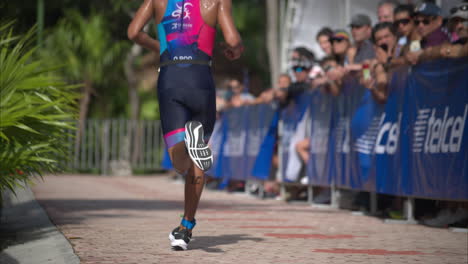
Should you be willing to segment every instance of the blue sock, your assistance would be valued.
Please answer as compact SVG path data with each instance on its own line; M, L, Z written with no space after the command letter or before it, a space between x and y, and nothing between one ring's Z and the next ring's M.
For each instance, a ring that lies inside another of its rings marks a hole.
M196 220L194 218L192 221L186 220L184 217L181 222L181 225L187 229L189 229L190 230L194 228L196 224Z

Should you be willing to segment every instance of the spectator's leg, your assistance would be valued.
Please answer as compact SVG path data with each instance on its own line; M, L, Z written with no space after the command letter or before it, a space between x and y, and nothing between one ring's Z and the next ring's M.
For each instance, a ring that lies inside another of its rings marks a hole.
M309 159L310 155L309 153L310 149L310 138L305 138L297 143L296 146L296 150L304 163L307 163Z

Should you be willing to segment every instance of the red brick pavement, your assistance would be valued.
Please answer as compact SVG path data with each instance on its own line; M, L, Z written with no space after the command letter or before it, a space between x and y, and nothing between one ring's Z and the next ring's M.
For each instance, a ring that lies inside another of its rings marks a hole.
M446 229L435 229L417 225L385 224L377 218L353 215L346 211L313 208L305 204L286 204L280 201L262 200L247 196L205 190L197 217L197 225L189 251L171 251L167 235L179 222L182 211L183 185L174 183L167 176L119 178L83 176L49 176L33 188L37 200L45 208L51 219L71 242L76 253L83 263L139 263L205 263L409 263L468 264L468 234L452 232Z

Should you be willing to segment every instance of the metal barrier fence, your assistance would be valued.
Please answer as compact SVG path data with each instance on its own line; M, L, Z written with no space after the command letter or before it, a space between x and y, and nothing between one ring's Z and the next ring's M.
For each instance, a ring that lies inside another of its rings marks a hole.
M75 137L69 136L69 159L67 167L72 170L97 170L102 174L113 174L117 173L130 174L132 169L143 170L156 170L161 168L161 164L164 148L160 121L140 121L119 119L103 120L90 119L86 121L82 134L81 139L75 141Z

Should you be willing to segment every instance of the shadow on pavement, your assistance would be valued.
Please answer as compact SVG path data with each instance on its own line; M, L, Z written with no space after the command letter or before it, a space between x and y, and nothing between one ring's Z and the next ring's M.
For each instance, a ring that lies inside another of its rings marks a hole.
M233 234L231 235L209 236L198 236L194 237L194 238L190 244L190 250L202 250L211 253L221 253L226 252L216 247L222 245L235 244L241 241L249 241L260 242L265 239L253 237L245 234Z
M69 264L76 263L80 263L78 257L74 254L72 249L68 242L50 221L48 217L40 206L35 200L30 188L26 186L25 188L16 188L16 195L9 191L2 193L2 213L0 219L0 263L10 263L14 264L19 263L65 263Z
M41 239L48 236L55 231L50 225L48 219L43 216L41 208L37 207L37 203L34 201L29 201L16 204L9 204L8 200L3 202L8 205L2 209L2 216L0 219L0 252L7 248L7 247ZM0 263L4 264L3 259L5 254L3 253L0 258Z
M13 258L9 255L5 253L0 253L0 263L5 264L19 264L19 262L15 259Z

